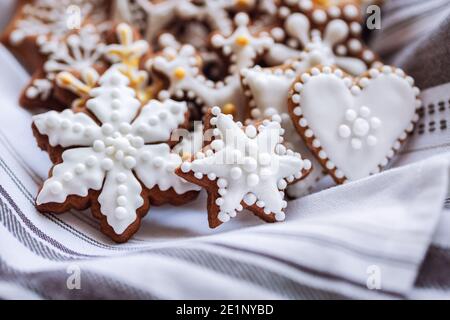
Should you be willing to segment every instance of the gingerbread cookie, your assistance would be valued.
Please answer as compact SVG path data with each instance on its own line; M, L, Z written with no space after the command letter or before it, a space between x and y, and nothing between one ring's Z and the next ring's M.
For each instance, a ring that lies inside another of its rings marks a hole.
M245 127L239 122L233 121L233 117L222 113L219 107L214 107L207 113L204 126L213 128L214 139L209 146L202 152L197 153L191 161L186 161L175 171L179 176L206 189L208 193L208 219L210 228L214 228L236 216L237 212L241 211L246 208L265 221L270 222L281 221L285 219L284 208L288 205L284 198L284 190L288 184L305 177L309 171L311 166L310 161L302 159L300 154L287 149L281 144L283 131L276 116L272 121L266 120L256 126L252 124Z
M102 60L103 50L105 46L101 34L109 25L103 21L106 19L107 2L98 0L92 2L79 0L75 1L49 1L35 0L19 6L18 12L3 37L2 41L28 69L34 71L32 79L22 92L19 103L26 108L37 108L41 107L60 108L64 105L54 95L54 80L58 72L72 70L80 71L87 67L101 68L105 66ZM72 30L67 15L70 6L76 6L80 14L79 26L72 26L80 30Z
M365 71L377 60L377 56L362 43L361 36L361 17L357 6L347 2L338 6L331 6L324 8L310 1L300 1L295 10L288 7L281 7L278 12L282 22L281 26L272 28L270 33L276 42L264 59L271 65L279 65L292 58L303 59L304 51L315 53L310 58L316 60L313 64L336 65L354 75L358 75Z
M378 69L374 68L357 78L352 78L336 67L314 67L296 79L292 87L289 99L289 112L297 130L323 167L338 183L359 179L380 171L393 157L414 127L414 123L418 120L417 110L422 103L418 98L420 91L414 84L414 80L400 69L388 66L384 66Z
M247 96L249 109L247 113L250 119L259 120L270 118L276 114L280 116L281 120L281 125L285 132L285 143L287 147L301 154L306 158L311 159L313 170L306 178L296 183L290 185L287 189L287 194L291 197L296 198L309 193L314 186L324 175L320 165L306 146L303 140L297 133L288 112L288 97L290 89L297 75L307 70L303 70L304 64L297 62L272 68L262 68L258 66L248 69L241 70L241 79L245 94Z
M236 114L242 119L245 103L245 97L242 91L239 74L241 69L253 66L259 57L263 55L274 41L267 35L253 35L248 28L249 22L248 16L243 13L238 13L235 18L236 28L230 36L226 37L220 34L212 35L211 44L220 51L230 61L229 74L223 81L214 82L206 78L201 72L201 62L197 53L192 46L185 45L178 50L171 48L166 48L162 54L148 61L148 68L165 78L168 86L158 94L159 99L163 100L168 98L187 99L195 102L205 110L209 107L215 105L220 106L225 111Z
M85 111L75 113L69 109L62 112L51 111L33 117L33 129L40 147L47 150L54 164L49 177L44 183L36 199L36 205L39 211L61 213L73 208L82 209L90 207L94 216L101 221L101 231L117 242L125 242L138 230L141 219L147 212L151 203L158 205L167 202L179 205L191 200L197 196L199 188L179 178L174 172L175 168L181 164L182 160L180 156L172 151L168 142L173 131L187 123L187 108L185 103L168 100L161 102L152 100L142 107L134 91L129 85L129 79L113 66L99 78L99 86L90 91L90 98L85 105Z

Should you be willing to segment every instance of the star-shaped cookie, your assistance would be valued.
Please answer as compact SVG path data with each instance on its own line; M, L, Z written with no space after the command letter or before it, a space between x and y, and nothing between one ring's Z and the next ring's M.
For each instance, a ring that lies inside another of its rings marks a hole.
M284 208L288 205L284 198L284 190L288 184L305 177L311 169L311 163L307 160L302 159L301 155L288 149L282 144L283 140L282 136L283 130L276 116L273 120L266 120L258 124L250 124L245 127L239 122L235 122L231 115L223 114L218 106L208 110L205 121L206 132L211 129L214 137L213 141L203 151L198 153L190 161L186 161L175 171L179 176L206 189L208 193L208 219L210 227L214 228L229 220L245 208L251 211L266 222L273 222L285 220Z

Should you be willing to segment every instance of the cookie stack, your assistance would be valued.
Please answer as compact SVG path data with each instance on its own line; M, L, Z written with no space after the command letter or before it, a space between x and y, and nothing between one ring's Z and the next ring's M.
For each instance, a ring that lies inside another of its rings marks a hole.
M266 222L283 221L288 198L300 197L310 192L318 181L328 174L339 184L366 177L386 167L414 127L421 102L413 79L398 68L384 65L362 40L363 18L361 1L355 0L118 0L114 1L94 0L22 1L1 40L32 74L30 82L23 90L19 104L34 113L32 128L39 146L48 153L54 164L35 201L38 211L60 213L74 209L90 209L101 224L101 231L117 242L125 242L139 229L140 221L152 206L167 204L179 206L194 200L203 188L208 192L207 209L210 228L218 227L246 208Z

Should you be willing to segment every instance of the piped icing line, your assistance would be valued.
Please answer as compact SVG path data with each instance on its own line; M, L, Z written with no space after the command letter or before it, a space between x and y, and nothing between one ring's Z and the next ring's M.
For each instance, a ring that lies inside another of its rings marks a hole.
M146 40L136 39L133 30L129 24L121 23L116 26L116 33L119 43L111 44L107 46L105 55L130 81L130 86L136 91L137 97L144 104L154 97L158 88L153 84L151 84L149 72L140 69L140 64L144 56L148 54L150 50L149 44Z
M283 22L282 26L278 26L271 29L270 33L276 42L264 59L272 65L284 63L287 59L297 58L301 58L301 50L310 51L317 51L316 57L322 60L335 60L335 62L326 63L320 62L315 64L325 64L336 65L355 75L359 75L374 63L377 62L377 56L367 47L363 43L361 39L361 27L360 22L348 20L341 15L327 15L323 22L319 23L313 20L308 12L293 12L285 7L281 7L279 11L280 17Z
M24 90L24 94L27 99L35 100L46 101L52 97L54 88L54 82L59 72L81 72L87 68L95 68L104 66L103 55L105 47L106 46L98 30L92 25L86 25L77 32L69 35L65 38L60 38L53 36L39 42L40 52L47 58L42 68L42 77L32 80Z
M258 120L269 119L275 115L279 115L281 119L281 125L285 132L285 144L288 148L300 153L307 158L311 160L313 169L311 173L304 179L287 187L287 194L291 197L296 198L304 195L309 192L320 179L324 177L323 171L305 144L303 140L296 131L288 111L288 97L290 89L296 78L302 72L306 71L303 64L295 62L277 67L267 68L262 68L258 66L248 69L241 70L241 80L248 103L249 115L250 119Z
M39 210L45 210L50 207L52 212L63 212L70 208L71 199L78 198L94 197L92 208L95 217L100 217L105 228L114 231L114 241L126 241L137 228L140 219L148 210L147 195L151 197L152 192L170 190L180 195L198 191L199 187L179 178L174 172L175 168L181 164L182 158L176 153L172 152L168 142L172 132L186 123L187 115L187 103L168 100L162 102L152 100L142 107L133 89L129 87L129 79L115 68L110 68L99 78L99 86L90 91L90 98L86 103L86 112L77 112L67 109L62 112L51 111L33 117L33 128L38 139L45 137L47 150L51 156L54 152L62 154L54 165L50 176L44 183L36 199L36 205Z
M220 50L222 54L230 60L229 75L223 81L215 82L207 79L200 70L201 66L201 59L192 46L185 45L178 49L168 47L158 56L147 61L147 67L168 80L168 88L161 91L157 97L161 100L169 98L188 99L203 107L205 112L211 105L217 105L224 109L231 109L231 113L235 113L241 118L245 102L245 98L240 85L239 71L243 68L252 67L255 63L256 59L264 54L273 42L268 35L253 36L248 28L249 18L245 13L238 13L235 18L236 28L230 36L226 37L216 33L211 39L212 45Z
M417 112L421 105L419 97L420 91L414 84L413 78L407 75L401 69L385 65L379 68L374 68L357 78L353 78L337 68L325 66L315 67L298 77L291 89L289 97L289 112L297 130L325 170L331 174L335 181L339 184L358 179L381 171L400 149L407 137L413 130L419 116ZM326 90L332 90L333 94L328 94Z
M206 188L208 192L208 218L210 227L214 228L236 216L236 214L246 208L262 219L268 222L281 221L285 219L284 209L287 205L284 192L288 184L305 177L311 169L311 161L302 159L301 155L288 149L282 144L284 131L280 125L280 120L278 116L274 116L272 120L265 120L258 124L250 124L245 127L239 122L235 122L232 116L223 114L219 107L213 107L208 113L206 119L213 130L214 138L209 146L196 154L190 161L184 161L176 173L187 180Z
M197 2L190 0L170 0L153 3L146 0L116 0L114 14L116 19L126 22L138 27L146 40L152 43L162 31L166 28L173 22L180 20L186 23L193 21L197 21L203 23L212 31L218 31L223 34L228 35L232 32L233 28L232 21L229 14L236 11L254 9L256 1L252 0L220 0Z

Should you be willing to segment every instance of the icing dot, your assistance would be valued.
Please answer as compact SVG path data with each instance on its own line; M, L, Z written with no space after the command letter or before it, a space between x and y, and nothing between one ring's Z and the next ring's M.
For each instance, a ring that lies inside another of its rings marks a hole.
M353 131L355 135L362 137L367 135L370 129L370 125L369 125L368 121L362 118L358 118L354 121L353 126Z
M148 119L148 123L150 126L154 126L158 124L158 119L154 116L150 116Z
M122 220L126 218L128 216L128 212L127 212L126 208L122 207L117 207L115 210L115 216L118 220Z
M240 178L242 174L242 170L238 167L233 167L230 171L230 175L232 179L236 180Z
M353 138L351 141L351 145L353 149L357 150L361 149L362 145L362 144L361 140L357 138Z
M117 199L117 204L120 206L125 206L127 203L127 198L124 196L119 196Z
M304 118L303 118L299 120L299 125L302 127L306 127L307 125L308 124L306 119Z
M364 117L369 117L370 113L370 109L368 107L364 106L362 106L359 111L360 115Z
M101 128L103 134L106 135L111 135L114 131L114 129L112 125L108 123L104 124L103 124Z
M60 182L56 181L52 183L50 187L50 192L55 195L56 195L60 194L63 190L63 186Z
M304 134L306 136L304 137L311 138L313 135L313 131L311 129L307 129Z
M306 170L310 170L312 166L312 165L311 161L310 161L306 159L304 161L304 169Z
M116 99L115 98L112 102L112 108L116 110L120 108L121 107L121 103L120 100Z
M163 111L159 113L158 116L160 120L164 120L168 118L168 116L167 112Z
M250 125L246 127L245 131L246 135L250 138L252 138L256 137L257 133L257 131L255 127L256 126Z
M318 155L319 155L319 158L322 159L326 159L327 157L326 153L324 152L326 151L321 150Z
M93 148L95 152L103 152L105 148L105 145L103 141L99 140L95 140L93 144Z
M191 169L191 163L189 162L183 162L181 166L181 171L184 173L186 173L190 171Z
M119 127L119 131L123 134L129 134L127 133L131 132L131 125L129 123L123 122L125 123L121 123Z
M372 128L375 129L379 128L381 126L381 122L379 118L375 117L372 117L370 121L371 125Z
M244 197L243 199L244 203L250 206L254 204L255 203L257 199L255 195L252 193L247 193Z
M103 170L108 171L112 169L114 165L113 161L110 159L103 159L101 162L101 166Z
M283 212L279 212L275 214L275 219L278 221L284 221L285 219L285 214Z
M68 129L70 126L71 125L69 120L65 119L62 120L60 125L62 129Z
M294 115L298 116L302 115L302 109L300 107L296 107L295 109L294 107L293 113L294 111Z
M174 71L174 75L176 79L181 80L186 77L186 73L185 69L181 67L177 67Z
M283 190L287 187L287 183L284 179L280 179L277 184L278 189Z
M230 216L224 212L219 212L218 217L219 220L224 223L229 221L230 220Z
M219 178L217 182L218 187L222 189L227 187L228 183L226 179L220 178Z
M259 182L260 179L259 179L258 175L254 174L250 174L249 176L248 174L247 181L247 185L250 187L256 186Z
M295 83L294 87L295 91L300 92L302 90L303 84L299 82Z
M117 193L120 195L126 195L128 191L128 187L127 186L122 184L123 185L119 185L117 189Z
M351 121L350 122L355 120L357 116L356 110L355 112L353 109L348 109L345 114L345 117L347 121Z
M113 99L117 99L120 98L121 94L120 95L120 90L116 88L114 88L111 92L111 96ZM90 101L92 101L91 99Z
M334 169L335 166L333 162L331 161L327 161L326 163L326 167L329 171L330 170Z
M215 150L217 151L222 149L224 146L224 142L222 141L223 140L218 139L214 140L211 144L211 147Z
M77 123L73 125L72 129L74 133L79 133L83 130L83 126L81 124Z
M315 148L319 148L321 145L319 140L318 139L314 139L312 143L313 147Z
M195 172L194 175L194 177L198 179L199 180L201 180L203 178L203 174L200 172Z
M265 206L265 202L261 200L260 200L256 202L256 206L262 208Z
M94 167L97 163L98 161L96 157L94 156L89 156L86 160L86 165L89 167Z
M122 173L119 173L116 177L116 181L119 183L124 183L127 179L127 178L126 174Z
M371 135L370 134L367 138L367 140L366 140L368 145L371 146L375 146L377 143L377 138L375 136Z
M236 37L235 41L236 45L238 45L242 47L247 46L245 45L249 44L249 40L247 36L243 35L240 35Z
M257 164L256 160L250 157L246 157L245 159L244 157L244 169L248 172L252 172L256 170L257 166Z
M266 153L263 153L259 155L259 162L262 166L266 166L270 165L271 161L271 157L270 154Z
M313 13L313 20L318 23L320 23L320 24L325 22L327 18L325 11L321 10L315 10Z
M349 18L356 18L358 15L358 8L357 10L356 6L350 5L346 5L343 10L344 11L344 15Z
M162 167L164 163L164 159L161 157L155 157L152 162L153 166L156 168L160 168Z
M339 136L342 138L348 138L351 134L351 129L346 125L341 125L339 128ZM318 142L318 140L313 140L316 141ZM319 145L320 147L320 142Z
M84 164L77 164L74 169L75 173L80 175L80 174L84 173L84 172L86 168Z
M336 178L341 179L345 176L344 175L342 171L340 170L336 170L334 174L336 177Z
M224 199L222 198L217 198L215 202L218 207L219 205L219 207L223 205L224 203Z
M73 174L70 172L66 172L63 176L63 180L66 182L68 182L72 180L73 178Z

